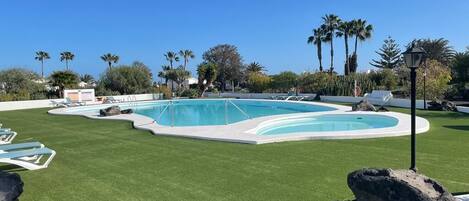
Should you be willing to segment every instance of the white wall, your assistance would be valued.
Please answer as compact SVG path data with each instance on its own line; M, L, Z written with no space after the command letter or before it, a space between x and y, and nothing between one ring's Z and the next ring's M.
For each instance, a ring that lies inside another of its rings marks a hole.
M225 98L232 98L251 99L268 99L274 96L285 96L289 94L285 93L236 93L227 92L223 93L219 93L221 94L215 93L205 93L206 97L212 98L216 98L220 97ZM305 94L301 93L298 95L306 96L310 96L313 98L314 98L316 94Z
M54 105L52 101L60 102L65 100L63 99L46 99L42 100L38 100L18 101L14 101L0 102L0 111L7 111L14 110L27 109L40 108L51 107L55 106Z
M356 103L363 99L363 97L340 96L319 96L321 97L321 101L328 102L335 102L352 103ZM410 99L405 99L393 98L385 105L390 106L409 108L411 103ZM422 100L417 100L416 103L416 107L420 109L424 109L424 101ZM382 101L381 103L370 101L374 104L382 104ZM427 107L428 105L428 101L427 101Z
M42 100L38 100L18 101L14 101L0 102L0 111L4 111L17 110L26 109L41 108L52 107L56 106L52 103L55 102L62 102L65 100L63 99L46 99ZM137 94L135 95L129 95L113 96L114 98L118 100L129 101L139 101L156 100L163 96L159 94Z
M160 94L135 94L133 95L120 95L112 96L114 99L124 101L142 101L153 100L157 100L161 98L163 96ZM103 96L106 97L111 97L109 96Z
M469 113L469 107L461 106L457 106L458 111L461 112L465 113Z

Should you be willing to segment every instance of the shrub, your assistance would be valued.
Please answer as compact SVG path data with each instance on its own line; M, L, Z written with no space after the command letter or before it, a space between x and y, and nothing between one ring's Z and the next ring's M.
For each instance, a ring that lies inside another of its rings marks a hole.
M268 89L271 83L271 78L268 76L261 73L249 73L247 83L247 88L248 88L250 92L258 93L262 92L267 89Z
M183 90L180 95L182 97L196 98L199 97L199 91L195 89L185 89L187 90Z
M147 93L152 90L152 77L150 69L142 63L138 62L134 62L131 66L122 66L116 67L109 69L102 75L100 80L98 84L99 89L101 86L100 92L111 91L111 94L117 92L122 95L127 94L132 94Z
M285 71L273 76L272 77L272 89L278 92L282 92L284 93L288 92L293 88L297 86L298 82L298 76L296 73L289 71Z
M377 87L377 88L387 90L393 90L397 88L398 80L398 78L395 72L391 69L380 69L382 70L375 71L371 71L369 75L368 75L372 81L376 83Z
M172 94L171 89L170 89L166 86L160 85L162 86L156 87L154 89L154 93L159 93L163 94L163 98L165 99L169 99L172 98Z
M45 84L40 83L39 76L35 73L29 70L20 68L13 68L0 71L0 91L4 92L0 96L0 100L3 101L29 100L34 99L41 99L46 97L46 93Z

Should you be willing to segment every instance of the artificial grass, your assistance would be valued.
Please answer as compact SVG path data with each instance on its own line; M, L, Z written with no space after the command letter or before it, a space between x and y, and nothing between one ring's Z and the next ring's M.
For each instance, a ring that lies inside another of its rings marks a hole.
M349 172L364 167L409 168L409 137L399 137L357 140L325 140L290 142L260 145L252 145L157 136L145 131L140 131L132 128L131 123L122 121L92 120L75 116L56 116L47 114L47 109L35 109L4 112L0 112L0 122L20 133L13 142L39 141L58 152L48 169L33 171L9 169L20 174L25 183L21 200L203 200L344 200L354 198L347 186L346 177ZM438 180L452 192L469 192L469 115L451 112L417 111L419 115L431 121L431 131L417 137L417 165L420 172ZM0 169L8 169L12 167L1 165ZM406 113L407 109L392 109Z

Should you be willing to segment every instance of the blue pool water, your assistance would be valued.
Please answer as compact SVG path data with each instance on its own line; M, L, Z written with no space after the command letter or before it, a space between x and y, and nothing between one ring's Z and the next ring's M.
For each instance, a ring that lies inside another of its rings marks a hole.
M337 131L361 130L366 129L379 128L392 127L398 125L398 119L389 116L368 114L329 114L312 117L295 118L275 123L259 130L256 134L265 135L275 135L290 134L306 132Z
M252 118L274 115L309 112L330 111L336 110L335 108L310 104L290 102L251 100L229 100L221 99L219 100L186 100L166 101L156 102L153 104L134 108L136 113L147 116L156 120L158 124L169 126L191 126L214 125L222 125L234 123Z

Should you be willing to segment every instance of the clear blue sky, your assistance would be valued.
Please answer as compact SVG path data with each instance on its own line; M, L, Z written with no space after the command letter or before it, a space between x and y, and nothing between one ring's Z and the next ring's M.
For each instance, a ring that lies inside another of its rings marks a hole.
M382 45L382 41L390 34L401 46L416 38L447 38L459 52L469 45L469 0L440 1L436 0L399 0L387 1L365 0L344 1L334 0L244 0L229 1L209 0L181 0L177 1L137 0L99 0L61 1L43 0L41 1L0 1L0 69L16 66L29 68L39 72L41 66L34 59L34 51L43 50L49 52L52 58L45 63L46 73L65 68L58 58L61 51L72 51L76 56L70 67L81 74L88 73L97 76L105 70L106 64L99 59L100 55L110 52L121 56L120 64L128 64L135 60L141 61L148 65L155 75L160 69L161 65L166 63L162 54L169 50L191 49L196 53L196 59L190 62L190 69L194 72L196 65L201 62L201 54L210 47L224 43L236 45L245 62L257 61L266 66L270 74L286 70L300 71L318 69L315 47L306 44L306 39L311 33L312 29L320 24L322 15L333 13L346 20L361 18L374 25L375 30L372 39L361 44L359 48L359 72L370 68L368 62L377 56L374 52ZM343 73L344 52L342 39L336 39L335 65L338 72ZM329 49L326 45L323 51L325 67L329 65Z

